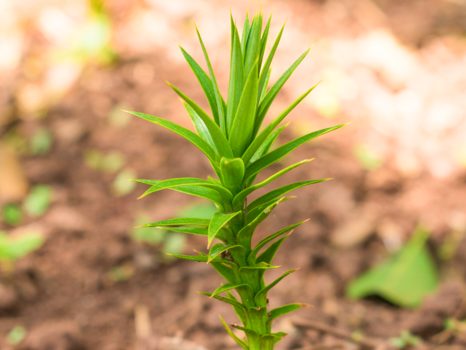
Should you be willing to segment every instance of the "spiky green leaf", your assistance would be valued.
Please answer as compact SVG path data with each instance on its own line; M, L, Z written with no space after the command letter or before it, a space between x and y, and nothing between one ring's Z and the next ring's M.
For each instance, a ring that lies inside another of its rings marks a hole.
M220 128L202 108L195 102L175 86L170 84L170 86L175 92L179 96L195 111L197 115L203 122L209 133L211 138L215 145L215 149L220 156L231 157L233 156L232 150L229 143L224 134Z
M211 80L205 71L201 67L187 51L180 47L182 53L198 80L207 98L209 105L210 106L215 120L218 125L219 122L218 108L217 104L213 85Z
M280 177L284 175L290 171L304 164L308 163L314 159L307 159L293 164L281 170L264 180L254 185L250 186L246 188L236 195L233 199L233 206L235 206L239 203L244 201L248 195L257 190L269 184Z
M301 101L306 97L316 88L317 84L316 84L301 95L295 100L269 124L257 135L244 153L242 157L245 163L248 164L249 162L257 152L260 147L269 136L278 126Z
M307 142L325 134L340 128L344 125L342 124L318 130L297 138L270 152L254 162L248 167L245 176L246 179L253 176L263 169L277 162L292 151L301 145Z
M272 320L289 313L297 310L301 308L305 307L305 304L294 303L292 304L288 304L274 309L269 312L269 319Z
M125 111L128 113L145 120L150 122L161 126L179 135L184 138L195 146L205 154L209 160L216 171L217 171L217 164L218 156L208 143L200 137L191 131L177 124L162 118L154 116L149 114L131 111Z
M257 82L258 78L258 71L257 61L251 69L247 79L239 101L238 107L235 114L229 136L231 147L235 156L241 156L243 152L247 147L250 142L253 135L256 113L258 90L258 86Z
M307 50L288 68L271 88L266 94L263 99L260 103L257 117L255 127L256 132L260 127L265 116L272 103L280 91L283 86L295 70L308 54L309 50Z
M223 213L219 212L215 214L214 215L211 220L209 225L208 232L208 246L209 248L214 238L217 236L221 229L223 229L232 219L241 213L241 211L236 211L238 212L228 213Z

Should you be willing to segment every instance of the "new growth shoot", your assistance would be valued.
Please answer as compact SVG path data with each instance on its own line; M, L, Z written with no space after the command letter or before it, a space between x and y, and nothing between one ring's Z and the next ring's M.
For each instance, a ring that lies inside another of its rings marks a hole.
M182 100L194 126L195 132L163 118L139 112L129 112L138 117L167 129L186 139L201 151L211 164L214 176L206 179L189 177L160 180L138 180L149 186L142 197L167 189L206 199L214 203L217 209L211 219L183 217L150 223L145 226L161 228L167 231L204 236L207 242L207 251L193 255L176 255L182 259L210 264L226 282L206 295L231 305L242 324L230 326L222 319L226 331L242 349L255 350L271 350L286 333L273 330L273 323L277 318L300 308L303 304L290 304L270 309L267 296L270 290L294 270L288 270L276 279L267 283L264 276L268 270L277 268L273 263L274 256L291 231L301 225L303 221L291 224L268 235L257 243L253 243L253 236L256 229L287 196L293 190L325 181L327 179L306 179L273 189L251 201L252 194L294 169L309 162L309 158L288 166L261 181L256 181L256 177L263 171L305 143L341 127L337 125L308 133L274 148L275 142L284 129L282 123L290 113L316 86L311 87L268 123L265 118L273 102L288 79L308 54L306 50L272 85L269 80L272 62L282 36L283 28L272 43L270 50L266 50L271 21L264 22L261 14L250 19L246 17L241 33L231 18L231 52L228 94L224 97L220 91L209 56L201 36L197 33L206 64L206 70L185 50L180 49L205 94L211 110L207 112L177 87L170 86Z

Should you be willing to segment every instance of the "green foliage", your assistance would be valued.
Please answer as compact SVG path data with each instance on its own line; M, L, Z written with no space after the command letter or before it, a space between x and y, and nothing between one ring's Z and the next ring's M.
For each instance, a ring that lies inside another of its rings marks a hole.
M17 225L21 222L22 218L22 213L21 209L18 205L14 204L6 204L2 209L2 217L4 222L10 225Z
M113 173L121 169L125 162L124 156L120 153L116 152L104 153L97 150L90 150L85 153L84 160L87 166L92 169L105 172Z
M52 191L50 187L45 185L37 185L32 187L27 196L22 203L10 203L6 204L0 208L0 217L2 221L9 225L15 226L20 224L22 222L25 215L32 217L40 217L46 213L51 203Z
M370 171L378 169L383 164L383 160L379 154L368 146L364 144L360 144L354 148L354 153L359 162L363 168Z
M438 284L438 274L435 265L426 245L428 234L424 229L418 229L411 240L396 254L380 265L375 267L352 282L347 289L348 296L352 298L361 298L370 295L377 295L397 305L404 307L415 307L419 306L425 296L435 290Z
M7 343L12 346L16 346L20 344L25 338L27 334L27 333L26 329L22 326L21 325L17 325L8 332L6 339Z
M291 191L327 180L323 179L305 180L274 188L251 201L250 196L309 160L305 160L286 167L260 182L255 182L256 177L265 169L280 162L284 157L301 145L343 126L339 125L310 132L274 149L275 141L285 128L282 123L294 108L313 90L315 86L306 91L270 122L266 123L266 116L273 102L284 85L307 55L307 51L297 58L275 83L269 85L272 60L277 50L283 29L279 32L269 52L266 51L270 28L270 20L264 25L262 16L258 15L251 19L246 18L241 34L232 17L231 22L231 41L230 76L226 101L221 94L207 50L198 31L198 36L206 64L206 70L188 53L182 48L182 53L204 92L211 112L205 110L177 87L171 86L183 102L194 127L195 132L163 118L139 112L128 112L138 117L167 129L182 137L199 149L209 161L216 176L205 179L187 177L162 180L138 180L149 187L141 197L163 190L171 190L206 199L215 205L216 212L203 219L189 214L185 217L154 222L144 226L181 233L206 236L208 250L194 255L172 254L186 260L209 263L227 282L211 293L204 293L233 307L242 324L233 326L245 334L244 340L236 335L222 318L222 323L228 333L241 348L252 350L270 350L285 334L272 332L273 319L300 308L302 304L289 304L269 311L267 295L269 290L293 271L288 271L267 285L264 278L266 271L277 268L272 263L274 256L291 231L303 222L290 225L267 236L254 246L252 237L258 225L268 217L277 205L288 199L287 194Z
M118 57L112 45L112 22L109 14L105 7L105 0L88 0L88 14L86 20L74 37L66 51L62 53L62 57L82 63L94 62L104 64L112 64Z
M391 345L399 349L404 349L412 347L415 347L421 344L421 342L422 342L420 338L415 336L408 331L402 331L399 337L391 338L390 341Z
M53 143L53 138L51 133L48 129L40 128L33 135L30 141L30 150L33 155L42 155L48 153Z
M132 237L137 241L160 247L162 252L170 259L173 255L178 255L184 250L186 242L184 234L187 234L207 236L207 227L209 220L215 213L215 207L208 203L200 203L192 205L186 206L179 211L178 218L141 225L148 221L147 217L140 217L136 222L137 226L133 229Z
M20 235L10 236L5 233L0 231L0 261L5 262L14 262L41 247L44 242L44 238L42 234L36 233L24 233Z
M136 185L134 178L136 177L134 172L129 169L125 169L119 173L115 178L112 184L112 189L113 193L117 196L123 196L128 194L134 190Z
M30 216L37 217L42 215L46 212L50 205L52 193L50 187L43 185L38 185L33 187L24 202L24 209Z

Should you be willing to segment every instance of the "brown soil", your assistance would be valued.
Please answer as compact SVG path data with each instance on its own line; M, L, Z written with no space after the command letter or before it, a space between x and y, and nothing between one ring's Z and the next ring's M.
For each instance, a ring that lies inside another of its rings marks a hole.
M201 95L186 67L178 65L163 55L124 57L116 67L89 69L69 94L42 120L23 123L17 127L26 135L43 124L52 130L55 141L52 151L44 156L23 158L24 168L31 183L49 184L54 190L53 206L38 223L47 233L47 241L43 248L19 263L14 281L4 280L0 286L0 335L6 335L15 325L23 325L29 332L19 349L29 350L219 349L236 349L221 327L217 317L220 313L233 322L234 318L229 308L195 293L216 288L221 281L207 265L181 262L165 262L156 249L141 245L131 239L130 232L138 213L144 212L154 219L167 217L186 202L183 196L167 192L139 201L135 192L123 197L115 197L110 188L115 175L90 169L84 162L86 150L120 151L126 158L125 166L134 170L139 177L156 179L177 176L205 176L209 174L209 166L189 144L156 127L139 120L132 120L122 128L111 125L107 117L116 105L172 118L184 123L182 107L163 82L169 80L199 99ZM403 310L377 299L353 302L345 298L345 283L388 255L383 236L394 230L402 240L421 221L431 229L434 254L438 257L438 248L451 234L451 223L456 214L466 212L466 173L440 180L426 173L409 178L388 165L371 173L362 169L347 146L354 138L350 126L313 144L302 147L292 159L317 157L313 163L287 177L283 182L306 178L333 177L334 181L300 191L296 200L285 203L261 228L259 234L288 223L307 218L312 219L294 234L279 254L279 264L286 268L300 267L299 271L275 289L271 297L273 304L300 301L311 306L285 319L277 326L289 333L280 349L353 349L357 348L388 349L389 339L408 329L424 340L423 349L466 349L466 335L443 330L447 318L465 319L466 240L462 238L453 257L440 263L442 282L440 289L419 310ZM149 62L155 74L151 82L134 80L134 70ZM128 280L116 281L111 279L108 274L116 267L127 267L132 273ZM203 247L204 241L190 238L185 251ZM329 125L327 120L313 118L314 126ZM365 341L357 345L355 332L363 333ZM0 349L11 349L4 337L0 342Z

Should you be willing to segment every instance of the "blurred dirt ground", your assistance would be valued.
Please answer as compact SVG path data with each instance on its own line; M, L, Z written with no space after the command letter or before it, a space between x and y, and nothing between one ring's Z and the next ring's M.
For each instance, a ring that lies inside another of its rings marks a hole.
M287 160L317 157L308 167L295 172L282 182L306 178L331 177L335 180L300 191L296 200L287 202L260 229L259 235L288 222L311 218L286 244L278 259L283 268L301 268L272 294L272 303L305 302L311 306L283 320L278 326L289 334L280 349L390 349L390 340L409 330L423 341L415 348L453 350L466 349L466 330L445 328L445 321L466 319L466 50L466 2L459 0L376 1L366 0L308 0L249 2L162 0L105 2L105 12L90 12L85 2L48 0L12 2L0 1L0 204L21 203L36 184L50 185L53 194L50 208L40 217L25 216L19 225L0 222L0 229L12 233L35 230L45 233L45 246L18 263L14 275L0 277L0 349L56 350L235 349L218 322L219 313L234 323L230 309L195 293L217 287L220 281L207 265L169 261L156 248L136 242L130 235L138 220L165 218L188 204L183 196L166 192L137 202L141 187L132 188L125 178L165 178L175 176L208 176L210 167L189 144L158 128L125 116L123 107L162 116L189 125L181 104L164 83L168 80L202 101L202 94L176 46L180 43L199 58L194 29L195 22L203 33L222 86L227 86L229 9L240 21L247 10L273 13L275 33L286 20L286 30L276 62L275 77L306 47L312 47L311 56L284 89L272 112L278 112L305 88L322 81L308 101L294 112L286 137L339 122L351 122L346 128L302 148ZM345 286L350 280L400 247L420 223L431 232L430 245L440 267L442 283L438 291L417 310L402 310L377 299L353 302L345 299ZM42 130L49 132L51 145L42 153L29 145ZM203 241L190 237L183 250L203 249ZM25 330L24 338L16 345L11 332L17 327Z

